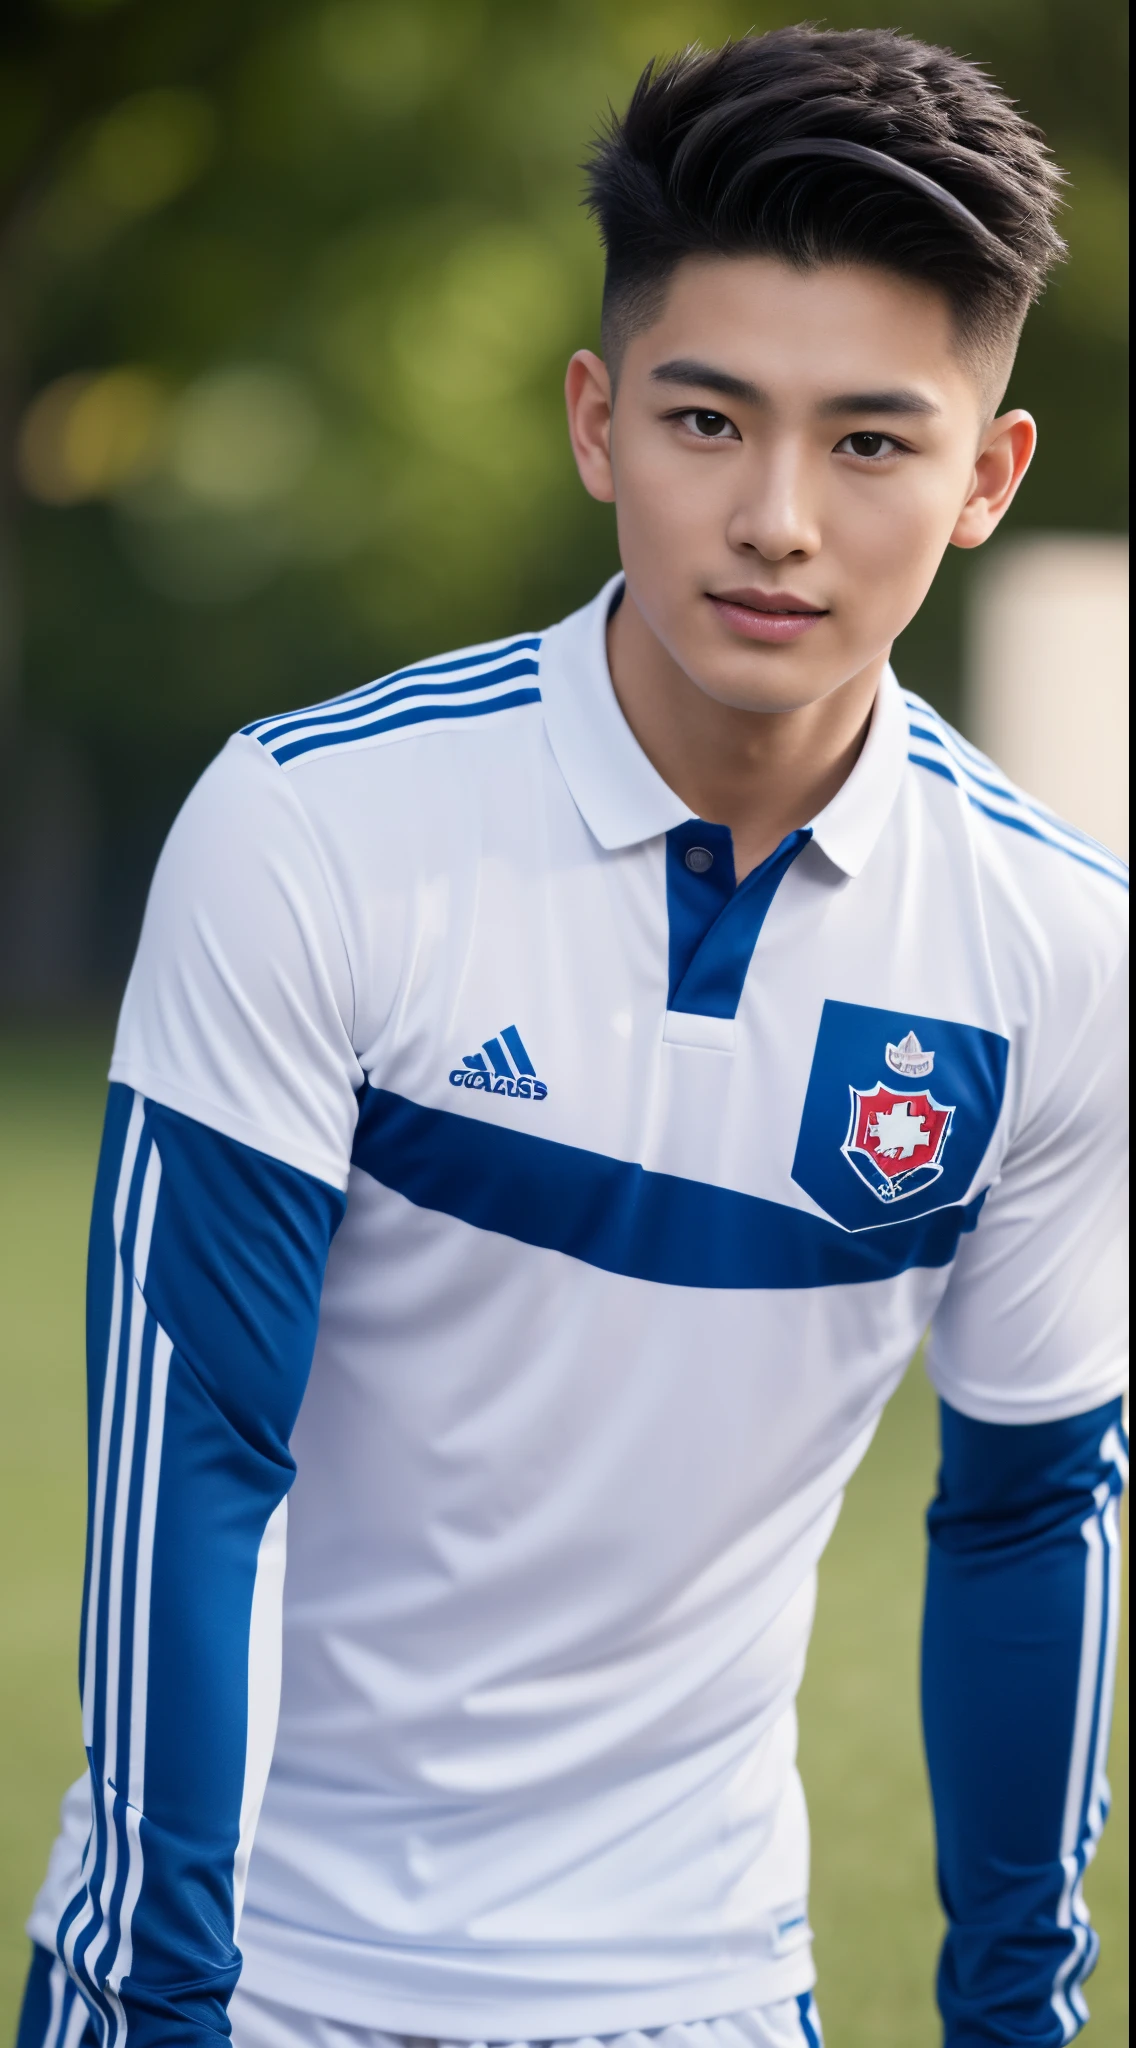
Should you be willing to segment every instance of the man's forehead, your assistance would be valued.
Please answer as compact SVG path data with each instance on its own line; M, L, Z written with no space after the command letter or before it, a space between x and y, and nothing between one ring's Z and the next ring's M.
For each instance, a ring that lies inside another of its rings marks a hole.
M713 369L717 381L711 387L741 403L759 403L788 379L796 389L807 382L815 402L835 412L843 399L902 394L917 401L906 412L941 410L943 389L966 373L959 358L949 304L939 290L871 265L821 264L806 270L763 255L686 258L676 269L655 320L628 339L640 378L693 384L696 369Z

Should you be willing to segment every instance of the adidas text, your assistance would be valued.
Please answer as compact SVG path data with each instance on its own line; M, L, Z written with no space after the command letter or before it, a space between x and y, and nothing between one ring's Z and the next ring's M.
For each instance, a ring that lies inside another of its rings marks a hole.
M535 1067L515 1025L506 1026L497 1036L485 1041L480 1051L464 1057L461 1065L449 1071L450 1084L527 1100L541 1101L548 1093L546 1084L537 1078Z
M499 1075L495 1076L485 1072L458 1068L451 1071L449 1077L451 1085L480 1089L489 1092L538 1101L544 1099L548 1092L546 1084L530 1076L520 1076L516 1079Z

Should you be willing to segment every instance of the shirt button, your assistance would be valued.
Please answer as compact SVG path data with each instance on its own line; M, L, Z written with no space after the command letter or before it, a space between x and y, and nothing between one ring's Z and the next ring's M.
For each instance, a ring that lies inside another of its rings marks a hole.
M693 846L685 853L685 865L692 873L700 875L707 873L713 865L714 859L713 853L709 849L699 846Z

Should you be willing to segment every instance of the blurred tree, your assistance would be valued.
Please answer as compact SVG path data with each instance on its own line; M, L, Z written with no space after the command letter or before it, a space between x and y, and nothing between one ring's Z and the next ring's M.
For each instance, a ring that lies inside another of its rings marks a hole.
M180 794L229 729L259 712L332 693L411 656L550 619L585 597L615 561L612 519L578 488L561 419L561 365L573 346L596 341L601 267L593 232L579 207L579 159L607 101L621 102L649 55L752 27L751 7L719 0L327 0L10 0L0 41L0 425L6 452L0 535L10 759L22 761L24 868L43 863L44 819L79 815L76 777L87 782L92 825L71 866L99 869L83 967L72 945L72 980L99 960L112 979L122 968L153 853ZM1073 259L1029 327L1011 396L1039 413L1043 451L1015 518L1033 524L1102 528L1123 522L1124 19L1109 0L906 0L900 25L984 59L1042 124L1073 177L1067 225ZM954 558L904 644L905 675L950 710L954 698L961 558ZM826 18L843 27L895 15L836 3ZM796 18L796 9L758 4L760 28ZM29 805L39 822L40 853L28 853Z

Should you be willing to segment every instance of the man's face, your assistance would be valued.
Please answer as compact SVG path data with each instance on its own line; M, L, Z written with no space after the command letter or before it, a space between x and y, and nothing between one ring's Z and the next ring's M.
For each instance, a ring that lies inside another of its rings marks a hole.
M628 342L620 368L607 448L612 493L628 590L648 627L687 676L710 697L739 708L770 712L816 702L881 658L921 604L948 543L972 494L988 428L978 379L955 350L947 301L934 290L866 266L824 267L804 274L773 258L687 258L674 275L660 319Z

